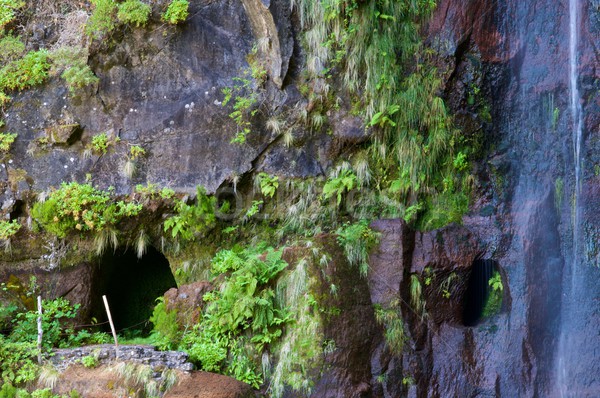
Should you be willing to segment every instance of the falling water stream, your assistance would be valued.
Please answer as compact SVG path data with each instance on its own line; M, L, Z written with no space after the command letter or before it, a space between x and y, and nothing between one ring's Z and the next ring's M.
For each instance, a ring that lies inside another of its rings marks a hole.
M580 263L580 221L581 167L582 162L581 157L583 126L582 110L580 102L580 96L578 88L578 51L579 29L579 7L578 0L569 0L569 78L570 100L570 111L572 119L572 126L574 158L573 157L575 183L573 199L574 199L572 219L572 226L573 248L571 261L566 263L570 266L570 272L567 272L567 282L564 291L563 316L557 358L558 371L557 378L561 397L575 396L576 392L568 390L572 383L570 372L573 358L570 354L572 342L565 327L569 320L563 318L574 308L573 295L577 286Z

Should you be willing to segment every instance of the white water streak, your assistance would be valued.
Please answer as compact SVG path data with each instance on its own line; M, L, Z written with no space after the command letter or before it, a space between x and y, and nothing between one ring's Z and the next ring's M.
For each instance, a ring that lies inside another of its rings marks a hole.
M570 110L572 118L575 184L574 191L573 222L573 249L570 274L570 284L563 287L563 295L568 302L563 304L562 317L567 313L564 308L565 304L572 306L572 296L575 287L577 271L579 264L580 202L579 198L581 191L581 167L582 163L581 154L583 127L583 120L578 87L578 56L579 22L578 0L569 0L569 75L570 97ZM570 353L572 342L563 327L567 320L563 319L558 351L558 385L560 389L560 397L574 396L572 391L569 395L569 388L572 384L569 373L573 359Z

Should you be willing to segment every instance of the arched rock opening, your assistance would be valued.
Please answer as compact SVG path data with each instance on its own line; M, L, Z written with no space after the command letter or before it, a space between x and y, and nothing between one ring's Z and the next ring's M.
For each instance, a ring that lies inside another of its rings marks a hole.
M156 298L163 295L168 289L177 286L168 261L165 256L153 247L149 247L146 253L139 259L133 250L121 249L114 251L109 251L102 257L98 271L96 302L94 306L94 311L98 320L103 321L107 320L101 297L106 294L112 317L117 331L130 330L137 330L147 334L151 329L151 325L147 322L156 303Z
M463 322L464 326L475 326L484 318L486 310L486 306L494 305L494 303L489 303L492 290L492 286L490 284L490 280L499 269L496 261L488 259L479 259L474 261L469 278L467 289L464 296L463 309ZM495 303L496 306L501 305L502 298L500 298L500 303Z

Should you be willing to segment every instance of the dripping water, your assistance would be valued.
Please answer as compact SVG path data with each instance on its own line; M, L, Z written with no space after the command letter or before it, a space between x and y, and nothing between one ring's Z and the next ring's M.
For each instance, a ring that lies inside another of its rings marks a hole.
M574 200L572 218L572 239L573 237L571 268L567 275L566 297L567 303L563 303L563 317L570 309L565 310L565 305L570 308L574 305L572 296L575 291L577 282L577 270L580 265L580 251L579 247L580 235L580 223L581 166L582 162L581 155L583 127L582 111L578 86L578 56L579 22L578 0L569 0L569 78L570 100L570 111L572 119L573 153L574 173L575 183L573 196ZM572 366L571 349L572 343L565 328L568 319L563 319L559 341L558 356L558 385L561 397L573 396L569 391L569 386L572 385L569 373Z

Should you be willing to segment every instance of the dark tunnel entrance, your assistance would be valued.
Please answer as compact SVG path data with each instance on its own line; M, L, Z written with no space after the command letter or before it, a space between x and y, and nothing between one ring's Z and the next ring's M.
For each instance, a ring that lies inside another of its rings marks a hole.
M95 306L96 318L100 321L106 321L107 319L102 302L102 295L106 295L109 303L111 314L117 331L137 332L144 335L150 332L152 325L148 322L156 302L156 298L163 295L168 289L177 286L168 261L161 253L151 246L142 257L138 258L134 250L119 249L114 252L110 251L103 256L99 268L99 276L98 291L95 295L97 302ZM107 324L105 330L110 330Z
M466 326L475 326L486 316L490 306L498 306L501 302L502 298L500 296L500 303L490 303L492 288L490 285L490 280L498 270L498 266L496 261L488 259L474 260L467 288L464 298L463 311L463 324ZM486 304L488 307L486 310Z

